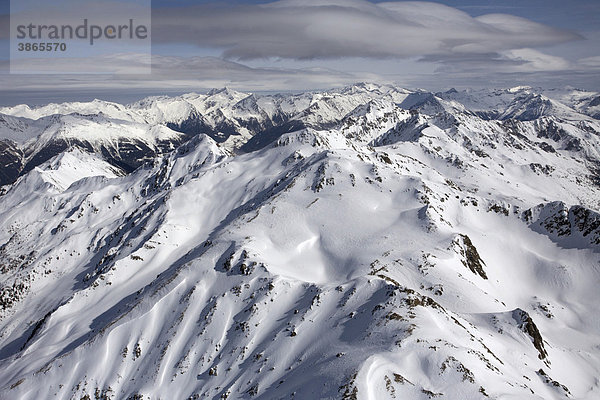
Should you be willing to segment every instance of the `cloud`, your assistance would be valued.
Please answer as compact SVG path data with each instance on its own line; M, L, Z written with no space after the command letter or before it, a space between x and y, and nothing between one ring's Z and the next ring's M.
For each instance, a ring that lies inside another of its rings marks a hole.
M13 71L19 71L12 76L23 74L29 74L38 75L43 74L48 75L65 74L61 71L77 71L83 74L89 73L90 74L102 74L99 76L109 76L110 74L127 75L141 74L146 76L150 73L151 61L151 55L143 53L139 54L131 53L119 53L117 54L109 54L97 56L82 57L38 58L31 57L27 58L15 58L11 60L10 67Z
M594 90L600 90L597 79L598 68L569 69L567 73L560 71L545 70L532 73L517 72L531 61L531 55L516 54L513 58L495 54L473 55L451 62L438 63L438 71L432 72L429 67L436 62L411 63L410 67L422 64L421 68L408 73L400 66L395 73L377 73L375 68L364 68L365 72L351 72L319 67L301 68L294 67L295 63L290 63L285 67L250 67L241 63L213 57L196 57L152 56L152 75L131 74L113 75L98 74L52 75L41 74L29 75L13 75L0 73L0 105L31 104L77 100L86 101L99 98L126 103L151 95L170 94L174 95L195 91L200 92L213 88L228 86L238 90L254 92L269 91L301 91L339 87L359 82L391 83L401 87L414 88L419 87L434 91L450 88L509 87L520 85L548 87L558 87L569 85ZM97 59L82 59L54 60L51 64L47 58L44 62L45 68L60 68L61 63L78 63L83 68ZM109 56L115 68L124 71L131 67L133 55ZM0 60L0 70L9 62ZM593 64L600 62L594 58L586 61ZM372 60L373 65L383 62Z
M39 60L40 70L59 70L66 65L84 70L90 65L105 63L108 57L113 69L120 70L122 74L30 75L18 75L0 74L0 96L14 97L17 92L45 91L52 92L85 91L89 93L96 93L124 91L128 93L139 92L159 94L176 91L187 92L226 86L245 91L273 91L324 89L343 86L358 82L390 83L409 88L421 87L430 90L439 90L445 87L511 87L520 84L535 86L554 86L571 85L597 89L597 68L578 68L559 57L551 56L529 49L520 49L500 55L495 53L469 55L441 61L431 57L417 63L413 61L410 67L424 65L421 69L408 73L400 66L395 73L384 73L366 67L361 71L350 72L332 68L314 67L299 68L290 63L285 67L250 67L239 62L213 57L152 56L152 75L136 74L135 70L139 64L144 67L144 58L131 55L100 56L92 58L50 59ZM429 65L438 65L436 72L430 70ZM586 61L591 64L599 61L594 58ZM570 72L565 74L563 67Z
M343 72L326 68L253 68L240 63L215 57L206 57L152 56L152 75L137 74L138 69L145 69L148 60L145 54L120 54L81 58L27 59L27 68L38 73L28 75L0 74L0 86L3 91L36 90L66 90L151 89L163 90L199 88L204 89L227 86L231 86L237 89L254 91L322 89L345 85L359 81L391 82L374 73L359 73ZM119 74L59 74L48 75L47 71L59 71L68 67L85 71L98 64L111 64L110 71L119 71Z
M596 69L600 69L600 56L594 56L592 57L588 57L578 60L578 64L585 67L590 67Z
M581 38L576 34L505 14L491 14L474 17L460 10L437 3L404 1L376 4L361 0L286 0L260 5L205 4L195 6L154 8L152 21L154 49L151 75L137 74L150 62L132 53L27 62L38 71L64 71L67 66L85 71L110 57L110 68L119 71L119 75L0 75L0 91L19 90L154 90L158 93L173 90L189 91L226 85L247 91L326 89L363 80L436 90L445 87L514 86L518 84L559 86L564 84L598 89L597 75L600 64L594 44L599 37L568 43ZM550 56L542 46L569 43L554 47ZM584 48L585 52L573 52L573 47ZM218 57L198 57L207 54L222 56Z
M533 49L523 48L503 52L502 55L508 59L516 62L516 65L513 65L504 72L527 72L531 73L541 71L562 71L570 69L572 66L570 62L561 57L549 55Z
M431 55L478 54L549 45L581 39L577 34L540 24L526 19L504 14L490 14L474 18L460 10L437 3L423 2L395 2L374 4L361 0L285 0L272 3L255 5L205 5L154 9L152 39L156 43L189 43L205 48L214 48L222 51L224 57L241 60L268 58L305 59L323 59L347 57L392 58Z
M438 67L435 72L449 74L458 73L475 75L506 74L518 73L521 74L536 74L541 72L558 71L569 71L573 69L575 65L562 57L546 54L538 50L527 48L522 48L488 53L447 56L428 56L418 59L424 63L436 63Z

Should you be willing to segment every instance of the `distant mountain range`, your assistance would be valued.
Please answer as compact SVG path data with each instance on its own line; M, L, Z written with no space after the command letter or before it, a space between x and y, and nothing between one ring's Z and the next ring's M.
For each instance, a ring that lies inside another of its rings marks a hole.
M285 133L303 128L324 129L334 128L369 104L413 110L423 115L452 114L456 112L473 115L485 120L508 120L531 121L545 116L571 120L600 119L600 94L578 90L553 90L540 93L529 87L519 87L506 90L451 91L435 93L368 84L359 84L353 86L328 92L313 92L290 95L258 95L238 92L227 88L211 91L206 94L189 94L176 97L151 97L129 105L123 105L97 100L87 103L74 102L31 108L26 105L0 108L0 185L14 182L21 175L73 146L101 155L105 160L129 173L146 161L170 151L192 137L204 133L226 148L238 152L247 152L261 148Z

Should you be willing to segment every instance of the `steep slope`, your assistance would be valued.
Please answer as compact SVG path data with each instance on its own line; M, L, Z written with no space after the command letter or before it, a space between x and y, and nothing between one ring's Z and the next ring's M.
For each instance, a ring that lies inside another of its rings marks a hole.
M578 113L566 106L560 103L540 94L530 93L526 93L516 97L507 107L505 111L499 116L499 119L515 119L523 121L528 121L537 119L544 116L553 116L565 119L571 119L580 120L582 116Z
M5 140L0 140L0 185L3 184L12 183L17 180L23 169L24 165L24 155L18 144L11 140L3 139Z
M596 119L600 119L600 93L583 90L570 87L559 89L552 89L543 91L543 94L564 104L583 114L590 116Z
M13 123L10 130L9 139L0 140L0 162L4 167L0 179L2 185L12 183L20 176L68 149L75 147L100 156L105 160L127 172L131 172L145 162L163 153L171 151L186 140L186 136L161 125L152 125L111 118L102 113L82 115L84 114L74 114L45 116L35 121L8 117L4 120L16 120L20 123L16 129Z
M47 127L37 138L26 143L23 150L27 161L24 167L25 172L53 157L57 154L70 147L77 146L91 153L101 154L108 161L128 172L132 171L141 165L145 161L153 159L157 155L172 150L185 140L185 136L160 125L149 125L120 120L105 118L102 114L92 115L69 114L55 118L55 122Z

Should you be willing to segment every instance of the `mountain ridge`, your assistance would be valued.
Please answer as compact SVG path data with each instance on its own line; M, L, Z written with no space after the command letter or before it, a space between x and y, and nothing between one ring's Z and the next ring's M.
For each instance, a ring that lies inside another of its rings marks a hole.
M561 99L570 99L571 108L534 92L530 87L474 92L453 90L436 94L419 90L412 91L391 86L362 83L337 90L289 95L258 95L239 92L226 88L213 90L205 94L192 93L176 97L154 96L126 105L97 100L87 103L80 102L55 104L34 108L24 105L0 108L0 140L2 144L0 159L5 171L0 178L0 185L14 182L17 177L72 145L59 139L50 141L46 148L40 148L39 142L56 123L63 124L65 119L79 118L82 124L93 124L103 119L113 124L146 124L155 127L164 126L179 133L179 138L172 140L176 133L165 133L166 140L149 137L145 139L131 129L122 137L137 136L133 144L118 138L108 147L96 142L101 138L84 141L75 141L75 145L103 155L114 165L129 172L141 165L144 161L170 150L191 137L201 133L207 134L233 151L253 151L271 140L259 138L275 138L285 132L307 126L319 129L337 126L356 108L371 101L378 101L405 109L412 109L427 115L443 113L472 113L484 119L515 120L536 120L543 116L543 104L549 104L560 112L552 111L552 116L577 120L593 120L595 109L581 105L594 95L586 92L586 96L560 94ZM125 154L115 151L119 147L129 147ZM101 131L102 126L96 126L94 130ZM487 98L497 98L493 102Z

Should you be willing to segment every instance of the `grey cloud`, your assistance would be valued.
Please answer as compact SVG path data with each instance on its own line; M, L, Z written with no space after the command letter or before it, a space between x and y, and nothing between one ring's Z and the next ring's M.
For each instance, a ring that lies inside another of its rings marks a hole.
M87 90L155 89L160 92L177 89L188 91L192 88L209 88L229 86L242 90L256 91L321 89L344 85L359 81L375 81L380 82L389 81L376 74L370 73L352 73L323 68L253 68L240 63L213 57L196 57L152 56L152 75L136 74L136 55L112 55L82 58L44 59L27 61L32 68L39 67L40 74L23 75L24 79L17 79L18 75L0 74L0 91L39 90ZM47 70L60 71L66 65L72 67L76 65L78 70L85 71L91 64L106 63L106 57L111 61L111 70L119 70L123 73L113 75L107 74L47 75L42 72ZM0 61L0 68L7 68L7 61Z
M502 51L497 53L488 53L461 55L445 56L428 56L422 57L418 60L422 62L436 63L438 73L444 73L448 74L460 72L464 73L477 74L504 73L528 73L535 74L541 72L571 70L576 66L562 57L549 55L534 49L526 48Z
M175 94L226 86L239 90L254 92L323 89L343 86L361 81L385 83L393 83L399 86L411 88L419 87L436 91L445 88L511 87L517 85L552 87L570 85L598 91L597 69L571 69L567 75L562 71L540 71L533 73L518 72L527 61L492 54L482 55L472 54L462 62L458 60L454 63L438 63L432 59L430 61L440 66L437 72L413 72L408 74L400 70L393 74L379 74L371 72L346 72L323 68L252 68L237 62L211 57L176 57L154 56L152 60L152 75L105 75L101 74L61 75L12 75L0 73L0 105L12 105L22 103L44 104L51 101L90 100L94 98L110 99L122 102L133 101L148 95L163 94ZM113 57L112 61L122 70L132 67L130 57ZM97 60L91 59L70 59L62 62L81 63L82 67ZM581 61L596 65L599 61L594 58ZM6 69L7 61L0 61L0 70ZM59 69L60 63L53 66Z
M155 9L153 13L153 41L160 43L181 42L222 50L225 57L243 60L266 58L317 59L348 57L363 57L380 58L483 53L555 44L580 39L579 35L514 16L502 14L483 15L475 18L457 9L439 4L426 2L399 2L374 4L360 0L345 1L333 0L286 0L262 5L204 5L191 7Z

